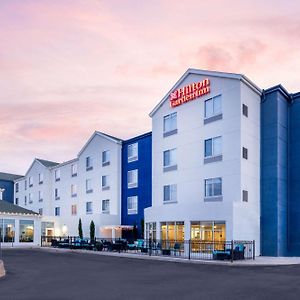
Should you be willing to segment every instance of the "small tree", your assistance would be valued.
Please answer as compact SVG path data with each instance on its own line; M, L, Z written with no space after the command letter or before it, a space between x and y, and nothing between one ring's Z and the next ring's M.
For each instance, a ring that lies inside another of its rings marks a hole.
M138 236L138 230L136 224L134 224L133 229L133 236L134 240L137 240Z
M83 239L83 235L82 226L81 217L79 220L78 229L78 233L80 238Z
M141 221L141 237L144 238L144 218L142 218Z
M90 238L91 242L94 242L95 238L95 225L93 221L91 221L90 226Z

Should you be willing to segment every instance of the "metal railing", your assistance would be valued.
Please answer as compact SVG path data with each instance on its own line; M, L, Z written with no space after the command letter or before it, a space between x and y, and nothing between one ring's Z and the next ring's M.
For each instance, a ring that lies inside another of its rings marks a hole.
M41 236L41 247L50 247L74 249L81 249L99 251L108 251L123 252L153 256L164 256L181 258L185 259L202 260L227 260L231 261L249 259L255 259L255 241L230 241L214 242L194 240L177 241L173 240L153 240L137 239L136 241L119 238L96 238L92 241L88 238L81 239L78 237L73 236L61 237Z

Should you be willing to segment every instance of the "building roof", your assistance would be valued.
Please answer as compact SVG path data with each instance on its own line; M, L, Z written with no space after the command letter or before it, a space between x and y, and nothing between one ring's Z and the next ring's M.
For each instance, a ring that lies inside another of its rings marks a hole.
M152 132L148 132L143 134L142 134L123 141L123 144L126 144L134 142L144 138L152 136Z
M13 174L0 172L0 180L13 181L17 179L21 178L24 176Z
M0 213L15 214L32 215L39 215L39 214L33 211L29 210L26 209L3 200L0 200Z
M41 164L48 168L51 167L58 165L59 163L51 161L40 159L36 158L36 160L40 162Z
M230 73L214 71L203 70L197 69L189 68L181 77L175 84L171 89L163 98L154 108L150 113L150 117L152 117L156 112L164 103L169 97L169 94L174 90L178 88L178 87L187 76L191 74L195 74L200 75L214 77L226 78L239 80L246 84L247 86L260 95L262 94L262 90L243 74Z

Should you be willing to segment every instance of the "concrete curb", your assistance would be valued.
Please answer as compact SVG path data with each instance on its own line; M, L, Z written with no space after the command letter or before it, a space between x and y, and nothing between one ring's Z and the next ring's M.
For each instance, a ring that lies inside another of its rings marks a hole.
M4 277L6 274L6 272L4 266L3 261L0 260L0 278Z
M259 257L255 260L248 260L231 262L229 261L202 260L190 260L183 258L170 257L160 256L155 256L143 255L132 253L105 252L92 251L86 250L78 250L55 248L44 248L40 248L40 250L46 251L54 253L56 252L65 253L74 253L83 254L98 255L114 257L135 259L150 260L169 262L178 263L193 264L216 265L220 266L221 265L231 267L274 267L279 266L300 265L300 258L292 259L294 258L288 259L277 258Z

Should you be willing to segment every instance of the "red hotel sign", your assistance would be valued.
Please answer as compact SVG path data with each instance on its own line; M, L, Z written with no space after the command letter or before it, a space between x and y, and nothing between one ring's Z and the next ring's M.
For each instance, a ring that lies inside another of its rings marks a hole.
M170 105L171 107L175 107L190 101L207 94L210 93L210 83L209 79L205 79L201 81L196 83L193 83L182 88L180 88L170 93Z

